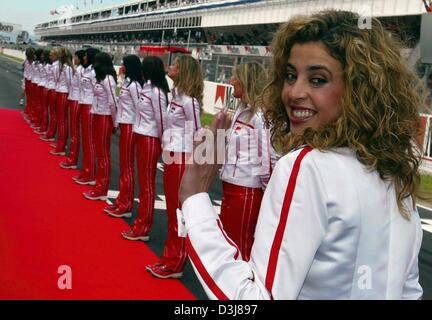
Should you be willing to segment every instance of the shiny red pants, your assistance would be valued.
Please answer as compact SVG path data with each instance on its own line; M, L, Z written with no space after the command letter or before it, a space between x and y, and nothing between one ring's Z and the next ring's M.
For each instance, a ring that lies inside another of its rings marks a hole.
M81 115L81 132L83 148L83 153L81 174L81 178L85 180L92 181L95 179L95 151L93 141L93 115L90 111L92 106L91 104L79 104L80 111Z
M80 145L80 126L81 122L80 115L80 109L78 101L72 100L68 100L69 110L69 123L70 137L69 154L67 160L68 163L76 165L78 162L79 151Z
M138 212L138 216L134 223L133 230L136 235L149 235L152 226L154 213L154 207L156 188L155 181L156 183L157 162L161 154L161 143L159 138L152 137L139 134L135 134L136 149L137 157L137 163L139 186L139 196L140 202Z
M221 207L220 219L227 234L238 246L244 260L249 262L252 245L254 241L254 235L263 194L262 188L248 188L223 182L223 197Z
M40 128L42 124L43 120L43 108L44 110L43 103L43 91L44 87L37 85L36 90L36 104L35 117L36 121L35 122L36 126Z
M107 194L108 192L111 169L111 160L110 155L111 141L111 137L113 130L113 126L112 117L109 115L102 115L94 114L93 117L94 130L93 133L93 142L96 152L96 158L97 162L96 169L96 185L94 189L92 189L102 194Z
M48 91L48 102L49 120L48 131L46 135L47 138L54 138L55 135L57 130L57 122L56 105L56 101L57 93L54 88Z
M67 99L68 93L62 93L58 92L56 96L56 104L57 124L58 128L56 146L56 152L64 152L66 146L68 134L68 108Z
M167 265L167 267L175 272L180 272L183 270L187 257L185 245L185 238L178 237L178 230L176 210L181 207L179 200L178 194L181 181L185 169L186 155L185 153L179 153L183 160L179 163L167 164L164 165L164 174L163 178L164 184L164 189L166 200L168 219L168 235L165 243L163 255L160 260L161 263Z
M42 87L41 96L41 100L42 112L41 114L42 116L40 128L40 132L43 132L47 131L48 127L48 89L44 87Z
M25 79L25 96L26 98L24 112L27 115L29 115L31 100L31 81L27 79Z
M120 153L120 192L117 198L115 203L119 209L130 212L133 208L134 196L134 153L135 145L134 140L133 125L120 123L119 125L120 129L120 139L119 143Z

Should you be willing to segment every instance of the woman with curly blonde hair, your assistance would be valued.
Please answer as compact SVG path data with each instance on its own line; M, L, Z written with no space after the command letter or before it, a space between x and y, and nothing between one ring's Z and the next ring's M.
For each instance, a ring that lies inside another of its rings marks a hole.
M190 257L210 298L253 299L418 299L422 297L422 289L419 283L418 256L422 240L422 230L414 199L417 194L419 155L415 141L420 127L418 109L423 100L415 87L416 77L401 56L399 46L385 30L377 19L372 18L372 29L360 29L357 22L362 20L356 13L332 10L305 17L294 18L280 28L273 41L273 64L270 83L265 90L268 121L273 129L272 141L287 153L277 164L264 195L260 210L250 262L246 263L238 258L236 249L226 238L206 192L214 167L193 165L185 172L180 194ZM225 115L221 113L213 125L213 129L224 125Z

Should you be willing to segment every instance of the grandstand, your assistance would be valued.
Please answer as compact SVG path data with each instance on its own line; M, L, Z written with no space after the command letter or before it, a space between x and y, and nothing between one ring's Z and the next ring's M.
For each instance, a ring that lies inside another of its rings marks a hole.
M213 113L225 105L232 103L228 83L234 64L250 61L257 61L266 67L270 64L271 50L270 45L273 33L279 25L295 15L308 14L330 8L359 12L363 17L376 16L391 34L399 39L403 45L403 53L413 67L417 67L422 77L425 73L420 62L420 35L422 16L425 12L424 1L415 0L183 0L143 0L129 2L94 10L72 14L38 24L34 32L47 44L62 45L74 50L90 44L112 54L115 64L119 64L124 54L142 54L141 46L149 46L182 47L190 51L201 63L206 82L204 108L208 112ZM432 173L432 115L424 114L423 129L426 134L420 138L419 142L424 144L426 167Z
M83 44L91 43L112 54L118 64L123 54L138 53L140 45L168 45L182 46L192 51L193 55L201 59L206 78L210 81L227 82L233 65L240 62L255 60L266 66L270 61L271 50L269 46L273 33L279 25L295 15L306 14L329 8L334 8L355 11L380 18L389 31L400 37L408 50L413 49L419 38L421 15L424 11L423 1L401 0L377 0L373 1L353 0L181 0L142 0L129 2L100 9L72 14L41 23L36 26L35 32L44 42L61 44L74 49L80 48Z

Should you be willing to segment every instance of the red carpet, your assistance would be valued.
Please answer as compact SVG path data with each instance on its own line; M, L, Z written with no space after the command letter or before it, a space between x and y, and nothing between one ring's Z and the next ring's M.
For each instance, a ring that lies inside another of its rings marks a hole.
M41 141L23 119L19 111L0 109L0 299L180 299L196 299L178 280L161 280L153 277L145 271L145 264L156 261L156 255L144 244L123 240L119 233L128 227L123 220L111 218L102 212L105 202L85 200L81 193L89 188L78 186L70 178L78 173L72 170L61 170L58 165L63 158L49 155L49 143ZM57 284L61 274L56 273L61 265L69 265L72 271L71 278L72 290L60 290Z

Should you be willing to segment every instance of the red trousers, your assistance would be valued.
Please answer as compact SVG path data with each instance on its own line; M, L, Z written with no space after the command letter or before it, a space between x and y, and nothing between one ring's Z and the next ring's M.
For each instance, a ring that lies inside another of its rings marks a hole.
M33 96L32 115L32 121L35 126L39 128L41 120L41 114L40 116L41 111L40 104L41 106L40 99L40 94L41 88L38 84L33 84Z
M244 260L249 262L252 245L254 241L254 234L263 195L263 192L261 188L248 188L223 182L223 197L221 207L220 219L227 234L238 246Z
M94 130L93 133L93 143L95 147L97 164L96 167L96 187L93 189L102 194L107 194L108 192L111 169L110 146L111 148L111 137L113 130L113 126L112 117L109 115L102 115L94 114L93 117Z
M37 118L38 100L38 85L33 83L32 86L32 98L31 111L31 115L32 123L35 124L37 123Z
M80 125L81 121L80 116L80 109L78 101L68 100L69 110L69 122L70 138L69 155L67 159L68 162L75 165L78 163L79 150L80 146Z
M84 180L93 181L95 178L95 151L93 141L93 115L90 111L92 106L91 104L79 104L81 115L81 132L83 148L83 154L82 163L81 176Z
M119 143L120 153L120 192L115 202L118 208L125 211L130 211L133 209L134 193L134 153L135 145L134 140L133 125L120 123L119 125L120 129L120 139Z
M48 104L49 118L49 122L48 131L46 135L47 138L52 138L55 136L57 129L57 122L56 105L56 101L57 93L54 89L50 89L48 95Z
M139 186L139 196L140 202L138 212L138 216L134 223L133 230L136 235L149 235L153 222L155 195L156 188L155 181L156 183L157 162L161 154L161 143L159 138L152 137L139 134L135 134L136 149L137 155L137 162Z
M185 153L179 154L183 159L182 163L164 164L164 174L163 178L164 184L164 189L166 200L168 219L168 235L165 243L163 255L160 262L166 265L175 272L180 272L183 270L187 257L185 245L185 238L178 237L178 230L176 210L181 207L179 200L178 194L181 181L185 169L186 155Z
M42 87L41 96L42 116L40 130L42 132L44 132L48 130L48 89L44 87Z
M44 107L43 106L43 91L44 87L37 85L36 90L37 94L36 92L36 119L35 123L37 127L41 127L43 120Z
M56 152L64 152L65 150L68 134L68 110L67 99L68 93L62 93L58 92L56 96L56 105L57 123L58 129L56 145Z
M31 96L31 81L27 79L25 79L25 93L26 101L24 111L25 114L28 115L30 110Z

